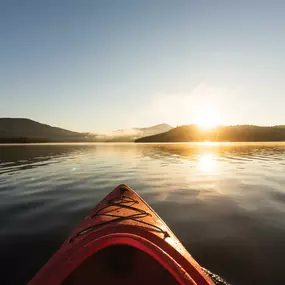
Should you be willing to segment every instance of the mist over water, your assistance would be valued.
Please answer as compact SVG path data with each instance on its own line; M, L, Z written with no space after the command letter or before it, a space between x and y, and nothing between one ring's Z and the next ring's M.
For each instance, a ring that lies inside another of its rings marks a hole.
M188 250L201 265L220 275L233 284L266 284L285 283L284 263L285 243L285 143L248 143L218 144L205 143L201 144L100 144L18 145L0 146L0 261L1 265L0 284L25 284L32 278L86 214L108 193L119 184L125 183L137 191L165 221Z

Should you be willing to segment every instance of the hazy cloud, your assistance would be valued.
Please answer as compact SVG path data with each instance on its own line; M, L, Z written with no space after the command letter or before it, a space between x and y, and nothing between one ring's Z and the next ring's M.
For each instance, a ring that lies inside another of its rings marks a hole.
M154 121L166 122L170 124L177 125L188 124L195 123L196 117L210 109L219 114L221 124L230 122L230 113L238 111L234 108L238 94L238 89L226 89L204 83L199 83L192 91L183 93L170 93L162 92L154 94L153 98L154 98L150 105L148 114L152 119Z

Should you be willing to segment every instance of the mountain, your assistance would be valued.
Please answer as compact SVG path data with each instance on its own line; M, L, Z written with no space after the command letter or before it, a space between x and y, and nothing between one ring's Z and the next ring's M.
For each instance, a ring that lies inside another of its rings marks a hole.
M163 123L164 124L160 124L149 127L141 128L123 129L117 130L105 135L103 139L104 141L111 142L132 142L137 139L142 137L154 135L171 130L172 128L174 128L167 124Z
M29 119L23 118L0 118L0 142L46 142L55 141L53 142L62 141L80 141L86 139L86 134L76 132L56 127L54 127L34 121Z
M145 128L137 128L135 129L139 131L139 135L144 136L148 136L158 134L164 132L166 132L172 129L173 129L173 127L165 123L162 124L160 124Z
M155 135L145 137L137 139L135 142L189 142L210 141L233 142L239 142L262 141L285 141L285 126L274 126L270 127L264 126L244 125L230 126L219 126L208 131L202 130L199 126L195 125L187 125L185 126L181 126L170 130L170 131Z

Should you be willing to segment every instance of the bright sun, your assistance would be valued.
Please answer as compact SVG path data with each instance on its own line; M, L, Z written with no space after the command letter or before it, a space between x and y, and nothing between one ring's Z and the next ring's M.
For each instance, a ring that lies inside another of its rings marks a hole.
M195 122L200 128L208 130L213 128L220 124L219 116L218 115L216 111L212 109L205 109L197 114Z

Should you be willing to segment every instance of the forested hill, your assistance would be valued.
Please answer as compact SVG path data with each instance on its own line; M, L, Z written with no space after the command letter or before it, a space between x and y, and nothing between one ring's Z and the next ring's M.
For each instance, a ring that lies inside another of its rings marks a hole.
M0 118L0 142L30 142L69 141L74 141L83 140L86 134L70 131L62 128L54 127L34 121L30 119L22 118Z
M285 141L285 126L283 125L269 127L265 126L246 125L228 126L219 126L210 130L202 130L199 126L195 125L186 125L177 127L167 132L151 136L149 136L137 139L135 142L191 142L210 141L233 142L275 141Z

